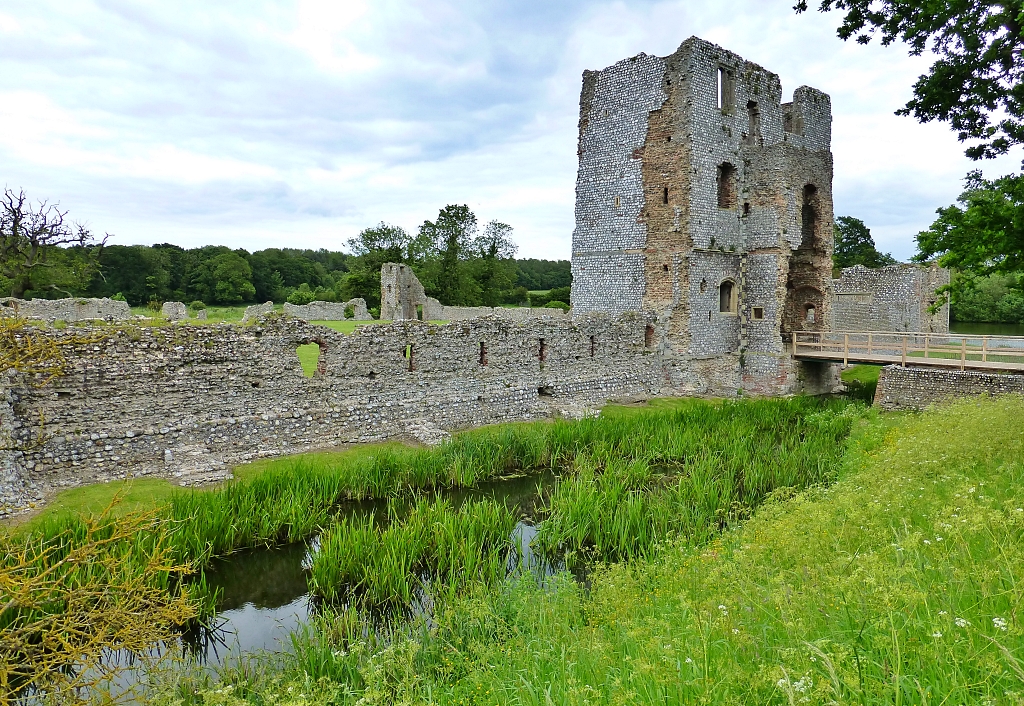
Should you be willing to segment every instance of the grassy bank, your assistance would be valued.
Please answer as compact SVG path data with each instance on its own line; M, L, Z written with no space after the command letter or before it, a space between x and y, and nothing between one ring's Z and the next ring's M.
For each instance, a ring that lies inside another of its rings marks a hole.
M529 580L451 600L427 626L383 645L326 623L319 632L297 637L297 654L275 670L226 672L223 684L185 699L186 681L166 701L179 704L310 703L571 704L794 704L798 703L997 704L1024 703L1024 595L1020 577L1024 554L1024 398L966 400L922 415L873 417L860 423L836 484L795 494L780 490L745 523L700 547L680 537L632 562L608 565L591 575L589 591L568 579L542 589Z

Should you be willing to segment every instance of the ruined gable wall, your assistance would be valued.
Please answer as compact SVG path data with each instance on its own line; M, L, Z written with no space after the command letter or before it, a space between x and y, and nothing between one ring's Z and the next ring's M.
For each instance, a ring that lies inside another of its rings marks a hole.
M330 447L344 442L378 440L402 435L412 422L425 419L443 430L547 415L554 409L602 403L610 398L655 394L661 382L658 358L645 348L643 318L634 315L615 320L600 315L574 322L536 319L523 323L491 318L440 326L409 322L360 328L349 336L293 319L267 319L256 325L169 326L104 329L101 340L77 347L70 355L70 373L41 389L16 376L8 379L3 390L11 407L12 432L23 444L43 433L46 445L20 454L0 453L0 515L59 488L132 475L158 475L187 483L225 476L228 466L252 458ZM311 378L303 377L295 346L311 342L321 345L320 373ZM54 331L51 335L71 341L69 331ZM486 347L485 365L480 360L480 343ZM412 346L412 366L405 352Z
M333 302L315 301L305 305L297 305L286 303L282 306L285 314L308 321L340 321L346 319L345 312L351 306L353 315L351 320L373 320L368 312L365 300L361 298L355 298L343 303Z
M579 126L579 166L576 191L576 226L573 236L572 272L573 276L572 305L576 313L602 312L614 314L641 310L645 288L643 249L646 245L647 231L643 218L645 199L641 163L641 153L647 137L648 113L662 105L667 98L662 85L665 68L665 59L641 54L597 72L585 72Z
M949 331L948 303L934 315L927 310L936 299L935 289L949 283L949 271L943 268L900 264L874 269L858 266L843 269L840 277L833 281L833 331L908 331L944 333Z

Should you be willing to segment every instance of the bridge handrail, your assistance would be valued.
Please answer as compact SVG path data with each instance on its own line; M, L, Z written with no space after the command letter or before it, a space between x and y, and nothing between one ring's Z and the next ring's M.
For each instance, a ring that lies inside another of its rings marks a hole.
M800 347L822 354L837 354L842 352L843 364L848 365L852 353L854 358L889 356L891 351L899 351L902 366L906 366L908 357L927 360L937 353L936 360L952 360L946 354L959 354L961 371L965 369L968 362L980 361L986 364L1011 363L1015 366L1024 364L1024 337L989 335L956 334L941 332L794 331L792 337L793 355L798 356ZM989 339L1017 341L1021 343L1020 347L989 346ZM989 357L1017 359L1009 361L990 361ZM969 347L968 340L981 342L980 347L973 344ZM959 345L950 342L959 338ZM923 338L923 346L917 344Z

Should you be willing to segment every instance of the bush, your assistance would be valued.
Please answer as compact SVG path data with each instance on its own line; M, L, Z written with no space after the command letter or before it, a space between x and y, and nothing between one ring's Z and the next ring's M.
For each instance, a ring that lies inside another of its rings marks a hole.
M350 319L354 318L355 313L354 311L354 307L350 305L345 307L343 314L345 319Z
M193 311L198 311L203 310L207 308L204 302L199 300L191 302L190 307Z
M297 305L303 305L308 304L315 300L315 295L307 283L303 283L287 297L287 301L292 304Z
M112 296L111 299L115 301L120 301L127 302L126 298L125 297L121 292L118 292Z
M542 308L547 308L560 309L564 311L568 311L570 309L570 305L562 301L554 300L555 301L550 301Z
M148 301L147 308L154 312L160 312L162 309L163 302L156 299Z
M552 289L545 294L531 294L529 297L531 306L538 307L545 307L548 303L556 301L561 302L566 302L570 300L571 292L571 287L560 287Z

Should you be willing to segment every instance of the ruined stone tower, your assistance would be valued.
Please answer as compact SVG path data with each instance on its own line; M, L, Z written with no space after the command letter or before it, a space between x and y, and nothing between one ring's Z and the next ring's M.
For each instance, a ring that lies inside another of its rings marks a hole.
M641 311L652 317L651 339L665 360L666 384L682 391L747 390L769 394L828 384L829 369L803 369L789 358L784 345L793 330L828 330L831 301L832 200L831 113L829 96L809 87L796 88L792 102L783 104L780 77L716 45L693 36L668 57L636 56L599 71L585 71L580 106L576 216L572 260L574 313Z

